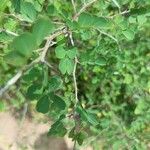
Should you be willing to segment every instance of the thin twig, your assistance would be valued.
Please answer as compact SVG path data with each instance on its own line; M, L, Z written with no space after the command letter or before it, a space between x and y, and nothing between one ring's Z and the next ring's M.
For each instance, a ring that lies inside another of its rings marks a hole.
M52 67L49 62L48 62L44 60L44 62L42 63L45 63L49 68L53 68Z
M5 13L4 16L12 17L22 22L25 21L27 20L22 19L22 18L15 14L9 14Z
M86 5L86 0L83 1L84 5Z
M4 87L0 90L0 98L2 96L5 91L9 89L9 87L16 83L21 76L22 76L23 70L19 70L21 71L18 71L16 75L8 81Z
M84 5L83 6L79 11L79 12L75 14L76 15L72 18L75 20L77 20L78 16L83 12L92 4L98 0L93 0Z
M18 34L14 32L4 29L1 29L0 27L0 33L3 32L4 32L11 35L16 36L18 36Z
M77 57L75 57L75 61L74 65L73 76L74 83L75 93L75 98L76 102L75 106L76 106L79 100L78 97L78 91L77 84L76 75L77 61Z
M113 36L108 33L105 32L98 29L98 30L100 33L105 35L113 40L118 44L118 40Z
M126 14L130 13L130 10L126 10L124 11L119 13L112 16L105 17L108 18L112 19L117 16Z
M76 99L75 108L79 100L78 99L78 90L77 86L76 73L77 64L78 60L77 62L77 57L75 57L75 60L73 72L73 77L75 92L75 101ZM69 36L72 46L75 46L74 41L72 37L72 33L70 32Z
M74 11L75 15L77 11L76 8L74 0L71 0Z
M51 42L51 41L50 37L49 40L48 38L42 53L40 57L41 57L41 62L44 62L45 61L45 57L46 55Z
M59 25L65 25L65 23L56 21L53 21L54 24Z
M119 11L119 13L121 8L117 0L112 0L114 4L118 7Z
M39 53L42 52L44 48L40 48L34 51L37 52ZM57 44L57 42L51 41L50 47L56 44Z
M26 118L26 116L28 109L28 104L27 101L24 105L24 106L21 119L20 125L20 129L21 129Z
M79 117L77 113L76 115L76 108L79 101L78 96L78 89L77 85L76 72L77 65L78 61L76 56L74 61L75 63L74 62L73 76L74 87L75 93L75 100L74 109L73 116L75 124L75 132L79 132L78 131L79 120L78 122ZM72 32L69 32L69 36L71 43L72 46L74 47L75 46L74 41L72 36ZM74 143L73 150L76 150L76 143L77 143L75 139Z

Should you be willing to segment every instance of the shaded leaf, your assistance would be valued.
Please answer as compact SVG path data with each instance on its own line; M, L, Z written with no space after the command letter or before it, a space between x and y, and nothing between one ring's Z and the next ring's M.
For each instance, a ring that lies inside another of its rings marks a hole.
M97 120L95 115L90 113L86 111L80 106L79 105L76 109L76 110L80 115L83 120L90 123L91 124L95 126L99 124L99 122Z
M62 81L60 77L58 76L54 76L50 78L49 85L49 89L50 91L54 91L60 88L60 87L62 83Z
M15 10L15 12L18 12L16 13L20 12L21 4L21 0L12 0L12 5Z
M51 93L50 96L50 100L52 100L53 101L52 106L52 108L59 110L64 110L66 108L66 104L63 99L59 96Z
M58 136L62 137L65 136L66 132L67 134L67 129L66 129L61 121L61 119L60 119L54 123L51 127L48 133L48 136Z
M43 90L43 89L40 84L34 84L36 83L32 84L32 85L28 87L26 96L27 96L28 99L32 100L36 100L40 98L42 94Z
M46 95L42 97L41 97L39 101L37 102L36 109L37 111L43 113L44 114L48 112L50 107L50 103L49 99L47 95Z
M27 82L31 82L35 80L40 77L41 77L42 74L40 69L38 67L34 67L32 68L22 77L23 81Z
M86 134L88 133L82 132L81 132L76 135L76 139L79 145L82 145L84 140L86 139L88 135Z

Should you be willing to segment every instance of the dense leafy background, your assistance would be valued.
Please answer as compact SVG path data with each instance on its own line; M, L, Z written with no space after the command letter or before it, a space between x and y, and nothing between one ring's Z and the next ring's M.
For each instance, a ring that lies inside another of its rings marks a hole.
M9 105L19 110L26 102L30 105L34 105L37 111L46 115L55 121L47 135L63 136L67 134L80 145L92 144L95 149L100 149L100 144L105 149L112 149L147 150L150 137L150 36L150 0L103 0L94 2L75 18L73 19L75 13L71 1L61 0L2 0L0 6L0 84L2 88L12 76L13 77L20 69L25 68L22 76L18 82L12 86L10 90L3 95L0 102L0 107L1 111L6 110ZM40 62L27 69L26 66L39 57L46 43L46 39L58 31L58 29L62 30L66 26L69 33L58 35L53 41L54 45L50 47L45 57L46 63ZM75 91L73 76L74 67L76 58L78 59L76 71L76 77L78 89L78 95L79 103L76 104L74 91ZM79 0L75 2L77 14L81 9L91 1L86 0ZM71 31L75 45L72 45L69 35ZM66 116L72 114L76 114L74 119ZM87 141L84 144L83 140ZM7 99L10 100L8 104Z

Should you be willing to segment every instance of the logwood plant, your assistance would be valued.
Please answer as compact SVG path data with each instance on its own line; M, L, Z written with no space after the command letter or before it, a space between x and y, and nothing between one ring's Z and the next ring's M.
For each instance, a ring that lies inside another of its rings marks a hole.
M93 144L94 149L112 149L147 150L149 138L150 108L150 50L150 0L10 0L1 0L0 9L0 82L1 86L0 93L1 101L0 106L8 98L14 100L14 95L19 101L20 95L29 103L36 103L36 109L39 113L43 113L55 121L48 132L49 136L63 136L68 135L74 142L74 149L79 145L83 145ZM96 143L100 141L101 144Z

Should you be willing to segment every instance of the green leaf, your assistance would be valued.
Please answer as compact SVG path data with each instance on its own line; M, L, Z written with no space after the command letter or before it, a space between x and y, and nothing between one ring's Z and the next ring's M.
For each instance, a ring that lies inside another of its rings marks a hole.
M132 30L128 29L129 30L122 31L122 32L127 39L129 40L133 40L134 38L134 32Z
M57 14L57 10L53 4L51 4L47 7L47 11L48 15L53 16Z
M60 110L64 110L66 108L66 104L63 99L59 96L51 93L50 96L50 100L54 101L53 102L51 107L54 109Z
M10 65L18 67L21 66L25 65L27 61L26 58L18 54L17 52L13 51L4 56L4 61L6 61L6 63L10 64Z
M110 24L109 20L102 17L98 17L87 13L82 13L79 17L78 22L81 27L89 27L102 28L106 28L110 26Z
M98 60L95 61L95 64L101 66L105 66L106 64L107 63L105 58L104 57L100 57L96 59Z
M40 77L41 77L42 74L40 68L36 67L31 68L28 72L27 70L27 73L22 77L23 81L28 82L26 83L34 81Z
M43 8L43 5L42 7L43 2L37 1L33 1L33 4L36 10L36 11L41 12Z
M95 115L90 113L86 111L80 106L79 105L76 109L77 113L79 113L81 117L84 121L88 122L93 125L95 126L99 124L99 122L97 120Z
M124 83L129 84L131 84L133 80L132 75L128 74L123 75L125 76Z
M2 0L0 6L0 15L1 13L2 12L3 12L7 6L8 2L8 0Z
M11 41L12 41L13 37L12 36L7 34L3 32L1 32L0 35L0 42L7 43Z
M49 85L49 91L55 91L60 88L61 84L62 86L62 81L60 77L58 76L54 76L50 78Z
M75 58L75 57L77 54L77 48L72 48L74 49L71 49L66 52L68 57L71 59Z
M86 13L82 13L79 17L78 22L81 27L91 27L94 23L94 17L93 19L92 15Z
M76 139L79 145L82 145L84 140L86 139L88 135L86 134L88 133L82 132L81 132L76 135Z
M84 52L80 54L80 60L79 61L83 64L87 64L89 61L91 57L90 54L90 52L86 51L88 52Z
M116 6L120 9L120 6L117 0L112 0Z
M55 50L56 57L60 59L64 58L66 54L66 52L63 47L62 45L58 46L57 46Z
M21 5L21 13L25 20L31 22L35 21L37 14L36 10L35 9L33 4L29 2L22 2Z
M135 17L130 16L129 19L129 23L136 23L137 21Z
M73 60L70 60L69 58L65 58L61 60L59 66L59 68L62 74L66 74L65 73L71 74L73 72L74 64Z
M94 20L93 26L96 28L107 28L111 26L110 21L108 19L101 17L94 16L96 17L93 18Z
M82 40L86 40L84 41L91 39L92 37L92 32L90 30L85 32L84 30L79 32L81 32L81 34Z
M150 7L150 5L148 5L144 7L134 8L130 9L130 14L133 15L141 15L149 13Z
M75 136L75 127L73 127L69 133L68 137L73 139Z
M87 112L87 116L88 114L87 118L88 122L95 126L99 124L99 123L95 114L94 114Z
M70 19L66 20L66 25L72 30L78 30L79 28L79 26L77 22L76 21L68 20Z
M58 136L62 137L65 136L66 132L67 134L67 130L64 126L63 123L59 120L55 122L51 127L48 133L48 136Z
M40 84L37 84L36 83L32 84L32 85L28 87L26 96L27 96L28 99L32 100L36 100L40 98L42 94L43 90L43 89Z
M10 45L10 48L15 51L19 53L21 55L27 57L25 58L29 58L32 54L33 51L36 47L36 43L34 38L32 34L30 33L25 33L21 35L17 37L16 37Z
M16 13L20 12L21 4L21 0L12 0L12 5L15 10L15 12L18 12Z
M47 95L46 95L42 97L41 97L39 101L37 102L36 109L37 111L43 113L44 114L48 112L50 107L50 103L49 99Z
M137 18L139 25L144 25L142 24L146 23L147 19L146 16L142 15L138 15L140 16L137 16Z
M9 0L1 0L0 3L0 28L3 24L3 23L4 13L3 15L4 12L7 7Z
M123 142L121 141L115 141L112 146L113 148L113 150L117 150L120 149L123 144Z
M54 26L50 20L49 18L39 18L36 22L33 27L33 33L37 43L37 45L40 45L46 36L50 35L54 30Z
M136 115L140 115L140 114L144 113L144 112L148 107L147 103L144 101L146 100L140 99L137 104L136 108L135 108L134 112Z
M4 16L3 14L6 8L9 1L10 0L1 0L0 3L0 28L3 24L3 20Z

